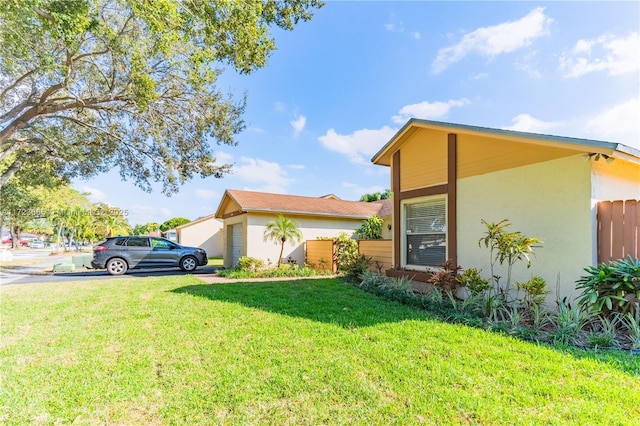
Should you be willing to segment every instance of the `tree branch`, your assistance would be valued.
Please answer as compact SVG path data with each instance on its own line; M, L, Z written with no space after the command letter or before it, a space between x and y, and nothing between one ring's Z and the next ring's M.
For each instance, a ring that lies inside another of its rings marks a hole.
M15 82L4 89L0 95L0 99L3 99L9 91L20 85L23 80L29 77L35 73L35 70L31 70L19 77ZM32 93L33 95L33 91L32 89Z
M0 188L2 188L5 184L22 166L22 161L18 160L15 160L9 167L0 177Z

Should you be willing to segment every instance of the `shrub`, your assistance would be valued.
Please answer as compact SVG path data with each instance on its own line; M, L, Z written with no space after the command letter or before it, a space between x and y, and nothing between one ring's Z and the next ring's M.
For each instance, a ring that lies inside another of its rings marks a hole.
M443 265L442 269L432 272L427 281L435 287L442 291L447 292L455 293L455 290L461 285L457 279L457 274L461 267L452 265L450 261L448 261Z
M249 272L254 272L264 267L264 262L260 259L255 258L251 257L243 256L238 260L237 269L242 271Z
M346 278L349 280L356 282L361 279L365 271L369 271L369 266L371 262L371 258L364 255L359 255L355 260L346 270L344 270Z
M463 274L457 276L456 279L461 286L468 289L472 296L481 295L492 288L490 284L490 280L482 278L478 269L474 268L469 268L462 273Z
M336 256L338 271L345 272L354 266L358 258L358 247L357 242L344 232L341 232L335 240L336 242Z
M595 314L603 314L607 316L617 313L633 312L636 300L640 300L640 260L630 257L601 264L597 267L589 266L583 269L588 273L578 280L576 288L582 291L578 299L578 303Z
M364 239L370 240L375 239L382 239L382 228L383 220L375 215L373 215L363 222L361 226L355 231L359 238Z
M545 302L546 295L550 293L547 289L547 284L545 280L541 277L537 276L533 276L530 280L522 283L516 283L516 287L520 290L523 290L525 294L524 297L524 302L529 306L537 305L541 305Z

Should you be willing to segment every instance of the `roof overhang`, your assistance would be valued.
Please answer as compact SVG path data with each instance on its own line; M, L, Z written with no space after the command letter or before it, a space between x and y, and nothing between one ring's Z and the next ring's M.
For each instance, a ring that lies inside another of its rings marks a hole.
M403 144L407 140L420 129L427 129L449 133L453 133L501 140L574 150L578 153L589 153L604 154L611 157L623 159L640 165L640 150L622 144L596 140L584 139L540 134L483 127L418 119L412 118L375 154L371 161L378 165L390 166L392 156Z

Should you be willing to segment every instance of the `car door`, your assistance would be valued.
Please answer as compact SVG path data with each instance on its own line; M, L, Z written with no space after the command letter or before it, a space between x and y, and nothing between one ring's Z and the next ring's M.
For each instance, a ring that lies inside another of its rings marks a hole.
M151 237L150 242L152 249L150 255L150 261L157 267L169 267L179 266L179 263L181 252L176 244L163 238Z
M130 268L139 267L145 267L149 266L150 259L149 258L151 252L151 248L148 237L144 237L132 236L134 237L129 237L125 244L125 248L127 260Z

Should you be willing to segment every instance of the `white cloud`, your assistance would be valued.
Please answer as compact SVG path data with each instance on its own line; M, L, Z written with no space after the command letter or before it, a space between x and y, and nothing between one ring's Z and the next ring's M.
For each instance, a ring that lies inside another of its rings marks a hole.
M483 27L464 35L461 41L455 45L439 49L436 59L432 64L432 71L439 74L452 64L461 60L469 54L474 53L489 57L494 57L500 54L507 53L529 46L535 39L550 33L549 29L552 19L546 16L542 7L538 7L519 20L502 23L491 27Z
M300 170L305 169L305 166L301 164L289 164L284 167L294 170Z
M299 136L300 134L304 129L306 122L306 118L304 115L300 115L296 120L290 121L290 123L294 130L293 137L295 138Z
M233 157L232 155L222 151L217 151L214 155L218 164L229 164L233 161Z
M488 78L489 75L486 73L477 73L479 74L475 74L469 77L472 80L479 80Z
M604 71L613 76L640 70L640 37L638 33L632 33L625 37L615 37L611 35L603 35L593 40L579 40L571 51L564 53L560 58L559 68L566 78L576 78L591 72Z
M106 198L106 194L103 192L95 188L92 188L87 186L83 186L81 192L90 194L86 197L93 203L99 202L103 202Z
M398 115L393 116L392 119L395 123L403 124L411 118L426 119L434 119L443 117L447 115L452 107L461 107L470 103L469 99L464 98L457 100L451 100L444 102L431 102L425 101L420 103L408 105L401 108Z
M205 189L199 189L195 191L197 197L208 200L213 199L219 197L219 193L216 191Z
M587 121L586 126L587 132L605 140L622 143L640 150L640 124L638 119L638 115L640 111L640 99L635 98L602 111Z
M416 31L417 32L412 32L411 35L412 35L414 39L419 40L421 39L421 33Z
M526 132L537 133L544 133L554 128L560 127L563 123L559 122L545 122L534 117L528 114L520 114L512 119L513 125L511 126L503 127L504 130L509 130Z
M322 145L328 149L344 154L354 163L363 164L368 164L369 157L376 153L384 144L390 140L397 130L384 125L383 129L371 130L367 129L359 130L347 135L338 134L334 129L329 129L325 135L318 138Z
M286 189L293 180L287 177L287 172L278 163L266 161L266 160L241 157L242 165L235 166L233 170L233 176L238 178L243 181L256 186L247 189L259 191L279 193L286 193Z

